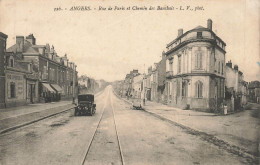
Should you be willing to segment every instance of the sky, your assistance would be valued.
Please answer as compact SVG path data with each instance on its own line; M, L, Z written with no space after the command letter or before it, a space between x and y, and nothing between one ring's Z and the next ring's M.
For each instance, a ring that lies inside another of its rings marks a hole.
M63 56L66 52L70 62L75 62L80 75L86 75L98 79L103 79L108 81L121 80L133 69L138 69L142 74L150 66L160 61L162 52L165 49L166 45L177 37L178 29L182 28L185 32L200 25L206 27L209 17L213 22L213 30L226 44L226 62L230 60L237 65L244 74L245 81L260 80L260 66L256 63L260 61L259 44L259 4L258 0L213 0L209 1L203 0L165 0L161 1L155 0L75 0L21 0L17 1L13 0L0 0L0 31L8 35L7 48L15 44L15 39L16 35L26 36L32 33L36 39L36 43L43 46L47 43L54 45L55 49L59 56ZM108 8L109 6L130 7L135 6L139 7L162 6L172 6L176 7L183 6L199 7L203 6L204 10L196 11L178 11L180 10L159 11L155 10L151 11L124 10L120 11L102 11L94 10L100 6ZM89 6L93 9L90 11L68 11L72 6ZM59 7L65 10L59 11L53 11Z

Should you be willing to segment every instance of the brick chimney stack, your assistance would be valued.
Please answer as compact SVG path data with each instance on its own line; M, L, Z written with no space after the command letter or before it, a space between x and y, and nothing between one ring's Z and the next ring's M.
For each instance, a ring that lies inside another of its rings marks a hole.
M231 59L230 62L229 60L227 64L226 62L226 66L230 67L231 68L232 68L232 64Z
M31 34L27 36L26 39L28 41L33 45L37 44L36 43L36 40L34 36L32 35L34 34Z
M209 19L207 21L207 28L211 30L212 30L212 21L213 20Z
M234 69L238 71L238 65L234 65Z
M183 29L178 29L178 37L182 35L183 33Z
M24 40L24 36L16 36L16 40L17 50L16 48L17 52L23 52Z

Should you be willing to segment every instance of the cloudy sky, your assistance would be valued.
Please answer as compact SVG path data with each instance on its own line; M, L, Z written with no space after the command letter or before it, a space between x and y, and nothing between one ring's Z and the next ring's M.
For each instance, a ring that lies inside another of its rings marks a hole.
M8 35L7 47L12 46L15 42L16 35L28 36L32 32L36 38L37 44L43 45L47 43L54 46L59 56L63 56L66 52L71 62L75 62L80 75L85 74L92 77L109 81L124 79L124 77L131 69L138 69L142 72L155 62L160 60L162 51L165 49L166 44L176 38L178 29L183 28L185 32L199 25L206 27L207 19L210 18L213 20L213 31L227 44L226 51L226 60L232 60L233 64L237 64L244 75L246 81L256 80L260 80L260 67L256 62L260 61L259 48L259 4L258 0L211 0L210 2L205 0L185 0L181 1L167 0L160 1L150 0L94 0L40 0L36 1L32 0L0 0L0 31ZM197 6L203 6L203 11L151 11L100 11L96 10L86 11L68 11L72 6L89 6L92 8L121 6L128 7L136 6L140 7L161 6L185 7L190 5L192 9ZM68 8L66 10L55 12L54 7Z

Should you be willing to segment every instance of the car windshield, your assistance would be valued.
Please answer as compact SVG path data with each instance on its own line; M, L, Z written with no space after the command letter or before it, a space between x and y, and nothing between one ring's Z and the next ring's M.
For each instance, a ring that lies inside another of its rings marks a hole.
M94 100L94 95L89 94L87 95L78 95L78 102L82 101L86 101L93 102Z

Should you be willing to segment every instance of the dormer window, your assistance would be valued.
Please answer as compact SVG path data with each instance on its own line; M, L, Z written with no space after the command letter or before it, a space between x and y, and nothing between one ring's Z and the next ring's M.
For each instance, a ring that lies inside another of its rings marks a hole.
M11 56L9 60L9 65L7 66L14 67L14 60L12 56Z
M197 38L202 38L202 32L197 32Z

